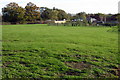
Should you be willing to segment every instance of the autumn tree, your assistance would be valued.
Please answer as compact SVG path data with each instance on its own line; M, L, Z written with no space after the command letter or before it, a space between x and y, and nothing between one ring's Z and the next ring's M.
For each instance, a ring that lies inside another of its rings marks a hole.
M87 21L86 13L85 12L81 12L75 15L78 17L78 18L84 20L82 22L87 25L88 22Z
M52 9L46 8L46 10L42 13L41 17L45 20L59 20L68 19L68 15L64 10L56 9L55 7Z
M120 23L120 14L118 14L117 17L118 22Z
M116 14L116 16L118 23L119 31L120 33L120 14Z
M19 23L24 21L25 20L24 17L25 12L24 8L20 7L17 3L13 2L8 4L7 3L6 7L2 8L3 20L6 22L16 22L14 23L18 22Z
M107 17L108 16L102 13L96 13L98 14L94 14L94 18L98 20L98 21L102 21L106 22Z
M63 10L58 10L58 20L68 19L68 14Z
M52 9L46 8L47 9L43 12L42 12L41 16L43 20L48 20L52 18L53 12L52 14Z
M73 17L71 13L68 13L67 15L68 17L67 18L68 20L72 20Z
M29 4L28 2L25 8L26 12L25 13L25 17L27 21L29 21L33 22L39 20L40 20L40 8L38 7L33 3L29 2Z

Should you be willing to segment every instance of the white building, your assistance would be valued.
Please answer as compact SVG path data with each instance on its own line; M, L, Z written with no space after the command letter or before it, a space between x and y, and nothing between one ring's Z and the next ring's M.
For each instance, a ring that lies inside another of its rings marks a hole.
M54 23L66 23L66 22L65 18L64 20L54 21Z

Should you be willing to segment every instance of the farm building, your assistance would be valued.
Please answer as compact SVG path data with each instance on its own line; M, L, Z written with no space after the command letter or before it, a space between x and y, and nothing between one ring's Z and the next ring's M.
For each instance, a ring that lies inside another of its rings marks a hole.
M54 21L54 23L66 23L66 20L57 20L59 21Z

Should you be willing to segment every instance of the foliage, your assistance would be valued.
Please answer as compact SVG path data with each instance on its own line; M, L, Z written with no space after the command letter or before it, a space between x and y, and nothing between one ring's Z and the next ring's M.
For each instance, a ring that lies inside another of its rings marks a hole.
M62 20L72 21L72 20L76 21L80 21L76 23L78 23L88 25L97 25L112 26L117 26L118 24L118 20L117 22L119 15L120 14L105 14L101 13L91 14L87 14L84 12L82 12L75 14L66 13L64 10L58 9L54 7L52 8L54 9L50 9L46 7L39 7L35 5L35 4L31 2L27 3L27 6L26 4L25 8L20 7L17 3L14 2L7 4L7 6L2 9L3 17L3 22L19 23L46 23L47 21Z
M119 26L115 26L111 27L108 31L109 32L117 32L117 34L119 30Z
M104 21L105 15L106 14L98 13L96 15L95 13L95 18L99 21Z
M63 10L52 8L54 9L48 9L48 8L42 13L41 17L45 20L59 20L68 19L68 14Z
M34 21L40 20L40 12L39 7L38 7L34 4L30 2L26 5L25 10L26 10L25 15L26 20L29 21L33 22Z
M7 6L2 9L3 16L3 20L6 22L20 22L24 20L24 16L25 12L24 8L23 8L19 6L18 5L18 4L13 2L13 3L8 4Z
M48 20L52 18L52 10L50 9L46 9L41 15L42 19L44 20Z
M68 17L68 14L66 12L62 10L58 10L58 20L62 20L66 19L67 21Z

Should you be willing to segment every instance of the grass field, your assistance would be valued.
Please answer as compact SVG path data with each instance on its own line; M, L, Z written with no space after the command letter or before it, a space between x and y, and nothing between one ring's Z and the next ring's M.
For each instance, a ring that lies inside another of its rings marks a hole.
M3 28L3 41L2 39L3 45L3 55L2 59L3 63L3 78L7 78L5 77L12 78L16 77L18 78L22 77L37 78L96 78L100 77L109 78L118 78L118 65L119 63L117 59L118 47L118 33L114 32L107 31L111 28L107 27L69 27L55 26L51 26L35 24L36 25L4 25Z

